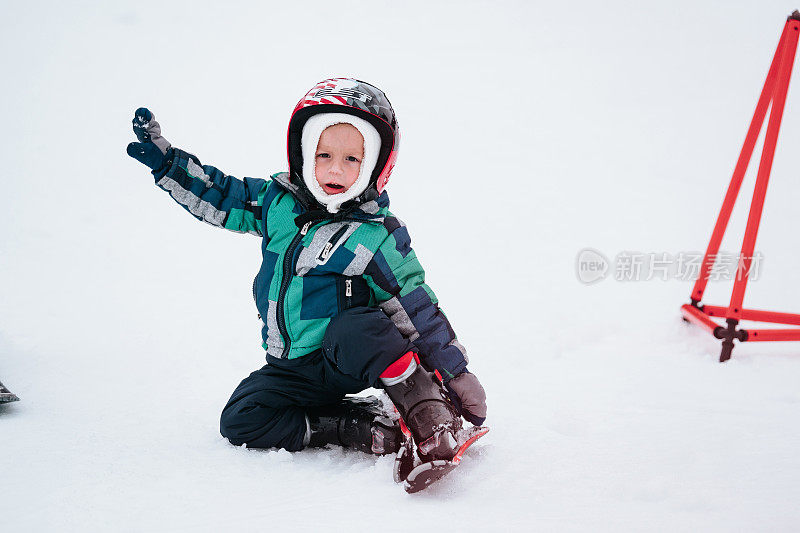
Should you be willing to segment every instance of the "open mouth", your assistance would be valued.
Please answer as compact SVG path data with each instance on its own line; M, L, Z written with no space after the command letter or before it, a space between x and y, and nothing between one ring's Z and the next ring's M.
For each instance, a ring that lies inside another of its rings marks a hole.
M334 183L328 183L323 186L326 193L331 194L335 194L340 193L344 191L344 186L340 184Z

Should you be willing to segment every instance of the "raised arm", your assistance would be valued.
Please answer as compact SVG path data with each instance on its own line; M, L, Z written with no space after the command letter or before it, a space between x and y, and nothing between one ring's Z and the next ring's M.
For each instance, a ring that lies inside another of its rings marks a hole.
M215 167L201 164L197 157L182 150L172 147L168 141L161 136L161 129L153 114L147 108L138 108L133 119L133 129L139 142L130 143L127 148L127 154L150 168L158 186L169 193L173 199L196 218L212 225L236 232L261 235L262 206L263 198L272 180L253 178L238 179L224 173Z

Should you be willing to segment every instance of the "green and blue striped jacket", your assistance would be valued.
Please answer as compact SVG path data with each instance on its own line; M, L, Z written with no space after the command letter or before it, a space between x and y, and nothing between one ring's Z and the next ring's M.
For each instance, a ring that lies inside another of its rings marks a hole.
M389 200L385 191L375 200L364 203L346 215L333 220L309 218L303 205L297 198L298 187L289 180L288 173L273 174L270 179L248 178L241 180L223 173L215 167L202 165L196 157L173 147L167 154L169 164L154 173L157 185L199 220L236 232L261 236L263 262L253 284L253 296L263 322L262 335L267 358L296 359L319 349L329 320L344 309L358 305L380 306L402 333L414 343L425 366L439 371L446 381L466 368L467 356L443 312L439 309L436 296L425 282L425 273L412 249L407 228L388 210Z

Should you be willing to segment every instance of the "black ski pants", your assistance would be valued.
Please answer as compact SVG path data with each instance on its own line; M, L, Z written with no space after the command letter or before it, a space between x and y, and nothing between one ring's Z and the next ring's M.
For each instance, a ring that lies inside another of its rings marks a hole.
M391 363L413 348L412 342L403 337L385 313L379 308L357 307L342 312L331 320L324 336L321 348L310 354L296 359L285 360L269 357L267 366L253 372L239 384L223 410L220 423L221 434L233 444L257 448L283 448L290 451L302 450L307 427L305 408L339 402L346 394L356 393L373 386L380 386L379 377Z

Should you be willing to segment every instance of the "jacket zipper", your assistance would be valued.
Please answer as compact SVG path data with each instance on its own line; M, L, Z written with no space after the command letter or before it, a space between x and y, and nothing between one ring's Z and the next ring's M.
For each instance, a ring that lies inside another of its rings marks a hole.
M346 305L348 309L351 307L352 301L352 280L353 279L349 278L345 280L345 296L347 297L346 301Z
M339 241L349 228L349 224L343 226L338 230L336 232L325 245L318 257L317 260L322 262L327 261L330 255L333 248Z
M284 257L283 266L283 276L279 292L276 312L279 331L284 341L284 348L281 357L287 359L291 346L291 342L289 338L288 331L284 314L284 301L293 275L289 276L297 263L292 260L296 248L302 239L308 232L312 224L320 220L306 222L298 234L294 237L289 246ZM348 308L352 300L352 279L346 280L346 293ZM344 219L348 221L361 222L360 220L354 219ZM345 233L341 230L336 234L340 237L340 233Z
M284 301L288 287L293 277L289 275L293 268L292 261L295 250L304 236L306 235L312 223L310 220L301 229L291 242L284 257L283 266L283 275L279 292L276 312L279 331L284 341L284 348L281 357L287 358L290 350L291 344L289 337L284 314Z
M325 246L321 253L320 258L323 261L327 259L330 253L330 251L332 247L333 246L331 242L327 242Z
M257 277L259 276L255 276L253 281L252 288L253 298L256 305L257 307L256 289L256 285ZM258 318L260 321L262 317L261 316L259 311L258 313Z

